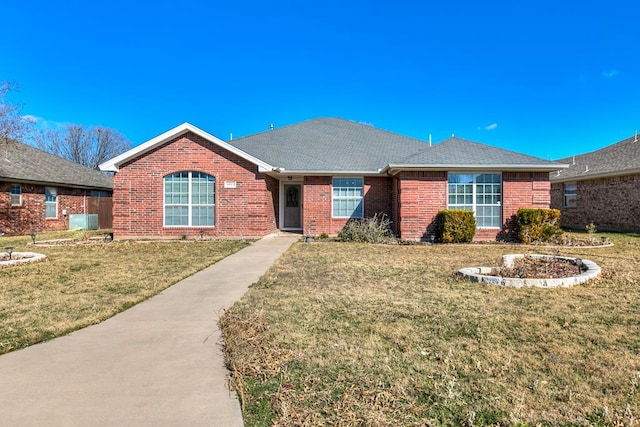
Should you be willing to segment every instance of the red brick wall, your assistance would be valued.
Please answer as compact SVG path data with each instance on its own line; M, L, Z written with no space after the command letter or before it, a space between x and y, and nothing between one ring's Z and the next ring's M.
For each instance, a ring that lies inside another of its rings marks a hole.
M587 224L593 222L598 230L607 231L625 231L640 232L640 174L580 181L577 182L577 194L576 198L577 206L573 208L563 208L563 183L552 183L552 207L561 210L561 225L565 227L583 230Z
M85 203L89 195L89 190L55 187L57 191L57 218L45 219L45 187L40 185L21 184L22 195L20 206L12 206L10 191L12 183L0 182L0 231L9 234L29 234L32 230L38 232L65 230L69 228L68 223L70 214L85 214ZM67 216L63 216L63 210L67 210Z
M503 229L499 236L509 239L514 237L515 216L519 208L549 208L551 203L551 186L548 172L505 172L502 174L503 184Z
M342 229L349 218L332 218L332 176L307 176L304 180L303 229L303 234L316 235L323 233L335 235ZM384 214L391 218L392 212L392 179L385 177L364 177L364 217L371 217L375 214Z
M187 133L122 166L114 178L114 208L113 229L115 238L179 238L183 236L196 239L204 229L205 236L238 237L256 237L266 235L277 230L277 203L278 181L257 172L257 166L231 153L192 133ZM164 227L163 208L163 179L166 175L181 171L197 171L209 174L216 178L215 191L215 227ZM224 188L224 181L236 181L236 188Z
M435 217L439 211L447 208L447 172L414 171L401 172L397 177L398 181L399 201L399 236L405 239L418 240L429 240L429 236L435 233Z
M399 204L398 208L399 216L399 233L402 238L416 240L430 240L430 236L435 233L435 218L438 212L448 207L447 196L447 172L426 172L418 171L416 172L401 172L398 176ZM520 207L541 207L548 208L550 203L550 186L548 173L528 172L504 172L502 176L503 182L503 221L506 225L501 229L476 229L475 240L491 240L501 237L507 238L512 237L512 217Z

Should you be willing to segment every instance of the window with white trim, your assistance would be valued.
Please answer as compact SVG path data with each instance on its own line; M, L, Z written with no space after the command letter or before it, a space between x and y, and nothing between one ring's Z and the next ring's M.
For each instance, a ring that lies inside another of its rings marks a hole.
M363 218L363 199L364 193L363 182L363 178L339 177L341 178L333 178L332 183L332 216L338 218Z
M53 219L57 218L57 189L54 187L45 187L45 218L49 219Z
M573 208L577 207L577 182L571 183L563 183L563 207L569 208Z
M170 227L176 226L183 227L211 227L215 225L215 177L204 173L192 171L184 171L165 176L164 181L164 225Z
M10 191L11 195L11 205L14 206L20 206L21 204L21 185L19 184L12 184L11 187Z
M500 228L502 224L501 192L502 188L501 181L501 174L497 173L448 173L448 208L453 209L470 210L474 212L478 228Z

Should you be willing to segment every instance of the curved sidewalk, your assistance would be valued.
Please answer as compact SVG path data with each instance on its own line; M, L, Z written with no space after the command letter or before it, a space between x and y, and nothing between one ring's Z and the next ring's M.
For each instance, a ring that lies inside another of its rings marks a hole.
M167 289L156 296L97 325L88 327L52 341L0 356L0 424L11 426L128 426L243 426L238 398L226 388L227 373L220 347L220 333L217 322L222 310L231 306L300 236L294 235L272 235L264 238Z

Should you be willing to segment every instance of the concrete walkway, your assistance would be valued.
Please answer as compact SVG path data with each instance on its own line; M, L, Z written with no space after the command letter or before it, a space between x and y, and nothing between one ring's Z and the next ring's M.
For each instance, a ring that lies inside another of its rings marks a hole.
M48 342L0 356L0 424L6 426L243 426L238 400L226 387L227 374L220 348L220 333L217 322L222 310L232 305L299 236L285 235L266 237L237 253L182 281L150 299L101 323Z

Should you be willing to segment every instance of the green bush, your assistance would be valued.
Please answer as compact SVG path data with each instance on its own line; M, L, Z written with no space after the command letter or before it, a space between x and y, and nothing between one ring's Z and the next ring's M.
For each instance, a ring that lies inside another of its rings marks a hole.
M518 239L523 243L546 242L555 241L561 237L562 231L558 225L560 217L560 211L556 209L544 209L522 208L517 211L516 218L516 223Z
M368 218L356 219L350 220L338 234L338 239L344 242L384 243L390 242L394 240L393 234L390 227L391 222L385 214L376 214L372 217Z
M476 221L473 212L468 210L444 210L437 213L436 221L437 223L436 230L436 240L445 243L460 243L471 242L475 236L476 226Z

